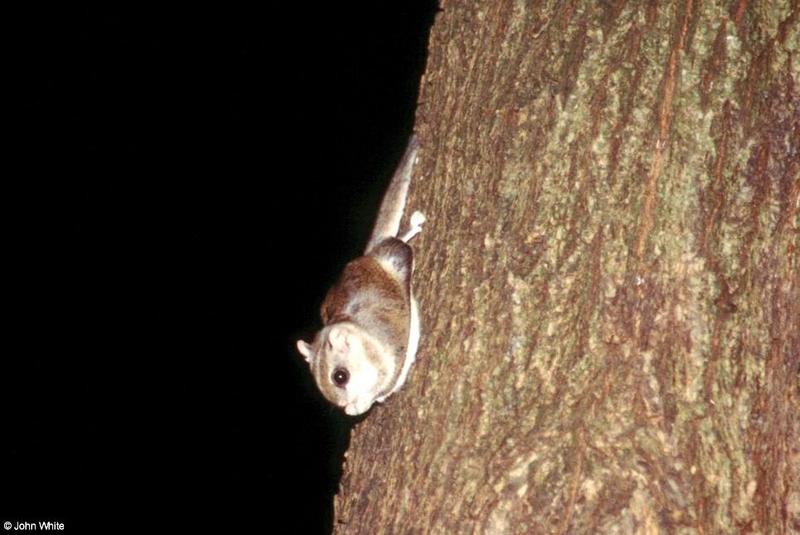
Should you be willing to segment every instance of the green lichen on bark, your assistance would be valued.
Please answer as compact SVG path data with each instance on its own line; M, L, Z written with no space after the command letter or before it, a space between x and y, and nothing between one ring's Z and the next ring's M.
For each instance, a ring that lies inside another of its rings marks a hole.
M337 532L526 533L800 533L800 252L800 96L798 92L800 34L797 2L692 2L669 3L609 2L446 2L432 31L429 65L422 83L418 129L424 148L411 202L430 217L418 244L416 283L425 325L422 348L407 388L355 429L337 509Z

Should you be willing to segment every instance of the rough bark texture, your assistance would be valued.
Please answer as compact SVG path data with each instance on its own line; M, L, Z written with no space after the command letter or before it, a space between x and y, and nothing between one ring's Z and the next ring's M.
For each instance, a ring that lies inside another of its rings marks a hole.
M800 8L797 1L505 2L445 1L433 27L417 118L422 150L410 206L425 211L429 221L414 246L417 253L416 286L425 327L420 353L406 387L354 428L336 508L335 533L800 533L800 86Z

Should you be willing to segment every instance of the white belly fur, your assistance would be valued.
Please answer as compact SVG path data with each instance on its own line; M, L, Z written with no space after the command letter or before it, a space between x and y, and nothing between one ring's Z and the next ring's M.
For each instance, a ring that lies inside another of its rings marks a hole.
M409 337L406 355L401 371L395 384L387 394L376 399L376 401L381 402L401 388L405 382L408 374L412 365L415 360L420 338L420 322L417 302L412 294L410 302L410 316Z

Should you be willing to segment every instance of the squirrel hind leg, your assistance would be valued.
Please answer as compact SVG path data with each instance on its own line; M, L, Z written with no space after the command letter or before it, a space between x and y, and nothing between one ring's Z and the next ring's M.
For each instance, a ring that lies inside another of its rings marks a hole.
M398 238L404 242L407 242L422 231L422 224L424 224L427 218L419 211L415 211L410 218L410 228L403 235Z

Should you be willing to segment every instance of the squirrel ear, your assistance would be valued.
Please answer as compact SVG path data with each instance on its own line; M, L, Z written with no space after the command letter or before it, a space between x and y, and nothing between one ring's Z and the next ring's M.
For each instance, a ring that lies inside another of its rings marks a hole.
M348 333L345 329L335 326L331 328L328 334L327 341L331 348L338 352L349 352L349 346Z
M304 357L306 361L310 363L314 355L313 347L306 342L302 340L297 340L297 348L300 354Z

